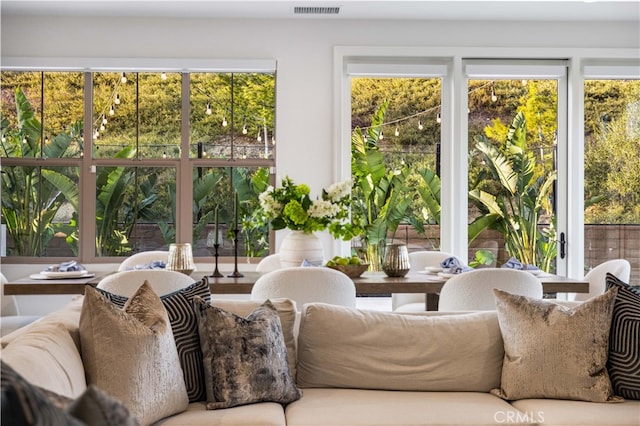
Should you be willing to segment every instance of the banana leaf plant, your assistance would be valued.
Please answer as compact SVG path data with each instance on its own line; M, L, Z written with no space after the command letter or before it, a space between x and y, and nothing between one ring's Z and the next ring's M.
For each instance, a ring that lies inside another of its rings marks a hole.
M519 112L512 121L505 142L494 144L482 135L477 137L476 148L481 154L486 167L479 175L469 194L471 200L492 223L489 227L497 230L504 235L508 254L527 264L535 265L548 272L556 255L556 241L552 218L550 227L543 229L538 224L543 215L553 216L551 201L553 185L557 175L555 171L542 175L535 172L536 160L532 151L528 149L526 136L527 130L524 113Z
M361 240L363 247L365 260L370 263L370 270L377 271L381 269L387 237L390 232L394 233L405 217L412 200L413 192L408 188L406 181L411 169L405 164L395 170L387 166L379 146L379 138L389 101L385 101L375 113L370 127L365 131L359 128L354 129L351 140L352 152L351 162L352 186L352 226L356 229L362 229Z
M78 196L77 171L62 168L54 170L37 166L17 166L2 168L2 218L13 244L10 254L20 256L45 256L47 246L56 233L66 225L54 223L55 217L62 206L68 203L74 211L78 211ZM16 88L14 93L16 108L16 128L11 128L9 121L4 117L0 118L3 138L1 142L2 156L12 158L59 158L65 156L72 143L80 137L81 122L72 125L69 133L62 133L52 138L49 143L41 143L41 124L35 116L34 110L21 88Z

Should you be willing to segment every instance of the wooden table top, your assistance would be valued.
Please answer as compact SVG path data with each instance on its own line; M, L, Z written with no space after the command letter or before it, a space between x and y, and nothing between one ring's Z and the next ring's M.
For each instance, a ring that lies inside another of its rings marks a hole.
M413 273L403 277L387 277L384 273L366 272L361 277L353 279L358 294L422 293L429 294L435 294L439 293L447 278L417 273ZM96 286L106 274L97 274L93 277L69 279L41 279L23 278L5 283L4 290L5 295L50 295L83 294L86 285ZM212 294L250 294L254 283L263 274L255 272L242 272L243 277L228 277L229 272L221 272L226 276L219 278L208 277ZM589 289L588 281L567 278L554 275L540 277L543 287L543 291L547 293L566 292L587 293ZM195 281L210 273L196 271L192 276Z

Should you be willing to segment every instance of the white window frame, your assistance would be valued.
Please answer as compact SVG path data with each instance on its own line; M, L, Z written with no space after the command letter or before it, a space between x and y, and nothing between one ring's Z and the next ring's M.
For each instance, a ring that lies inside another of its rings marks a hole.
M427 63L431 60L447 63L450 71L443 80L442 111L442 203L441 248L458 256L467 256L467 233L466 229L467 217L467 157L468 153L467 102L467 85L463 61L475 60L478 65L482 60L501 59L506 66L511 62L511 72L520 71L516 66L522 58L532 61L551 61L551 65L557 65L557 60L565 61L567 67L565 100L562 106L558 100L559 132L566 132L564 147L558 151L558 212L565 211L561 219L558 215L558 233L564 230L568 242L566 246L567 258L558 264L558 274L580 279L584 274L584 166L584 111L583 88L584 76L600 68L616 72L611 65L632 64L631 72L637 72L640 61L640 52L635 49L537 48L453 47L392 47L370 46L335 46L334 51L334 108L335 132L334 161L337 166L335 180L339 181L350 178L350 90L348 70L349 64L357 64L361 67L371 58L378 58L376 62L384 64L387 71L391 69L390 63L410 63ZM344 246L336 245L336 252L344 252ZM562 130L560 120L562 115L564 125ZM447 140L458 142L449 144Z

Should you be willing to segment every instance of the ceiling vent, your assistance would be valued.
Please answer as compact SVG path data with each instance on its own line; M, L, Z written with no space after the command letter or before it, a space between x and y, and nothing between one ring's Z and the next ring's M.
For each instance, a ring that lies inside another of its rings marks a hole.
M294 14L297 15L337 15L340 11L340 7L315 7L299 6L295 6L294 9Z

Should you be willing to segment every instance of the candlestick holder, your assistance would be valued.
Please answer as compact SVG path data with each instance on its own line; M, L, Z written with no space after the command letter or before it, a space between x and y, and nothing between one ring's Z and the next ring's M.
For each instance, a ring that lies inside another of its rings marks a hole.
M220 244L215 242L214 247L215 267L214 271L213 272L209 277L216 278L225 276L223 274L219 272L218 266L219 250Z
M244 275L238 271L238 235L239 231L237 228L233 230L234 236L234 271L227 276L229 277L244 277Z

